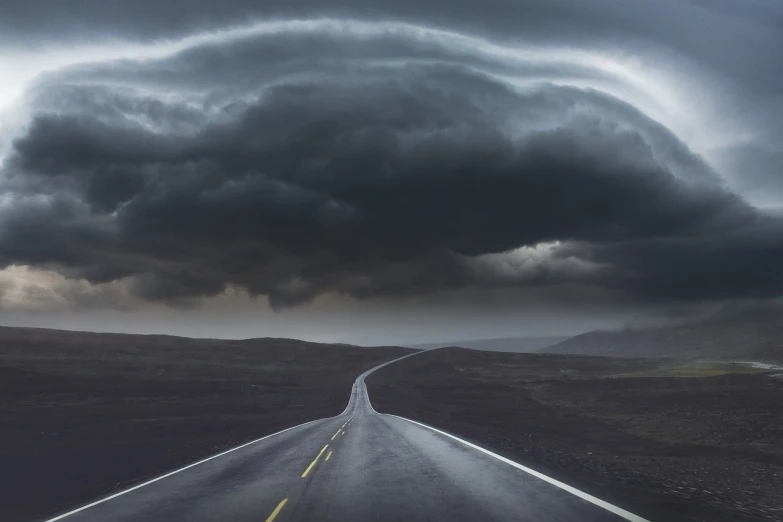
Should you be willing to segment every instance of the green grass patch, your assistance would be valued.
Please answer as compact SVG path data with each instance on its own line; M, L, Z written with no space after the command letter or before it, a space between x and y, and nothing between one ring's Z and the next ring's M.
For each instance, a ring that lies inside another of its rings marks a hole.
M749 365L737 363L704 362L706 363L692 363L675 366L664 366L652 369L635 372L611 375L610 378L632 378L655 377L680 377L684 378L701 377L707 377L720 375L741 373L745 374L766 373L770 371L765 369L755 368Z

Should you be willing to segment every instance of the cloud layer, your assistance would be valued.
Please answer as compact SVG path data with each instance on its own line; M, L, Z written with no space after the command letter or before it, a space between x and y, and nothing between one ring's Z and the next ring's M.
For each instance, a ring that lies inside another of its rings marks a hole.
M783 227L779 219L756 208L731 189L707 159L680 136L674 93L664 76L643 78L635 67L569 48L504 46L485 39L403 23L315 20L260 24L137 50L139 57L73 65L39 77L24 96L25 123L16 130L0 176L0 267L25 266L48 270L96 285L121 284L137 298L178 304L221 294L233 286L267 298L274 307L294 306L332 292L357 297L415 295L454 290L576 284L622 292L641 301L774 297L783 293Z

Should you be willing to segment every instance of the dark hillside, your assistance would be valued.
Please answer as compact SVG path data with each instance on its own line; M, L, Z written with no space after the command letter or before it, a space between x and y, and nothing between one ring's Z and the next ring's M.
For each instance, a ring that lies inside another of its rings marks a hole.
M783 362L783 311L771 308L745 311L737 314L720 316L705 320L675 325L614 331L595 331L576 336L546 348L542 352L548 353L597 355L619 357L667 357L693 359L745 360Z

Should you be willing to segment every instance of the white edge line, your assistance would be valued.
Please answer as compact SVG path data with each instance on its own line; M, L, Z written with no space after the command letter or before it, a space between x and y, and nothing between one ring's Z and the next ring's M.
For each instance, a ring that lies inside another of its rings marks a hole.
M298 425L277 432L243 444L175 470L130 488L111 495L76 509L45 521L46 522L54 522L62 519L97 505L113 499L130 492L164 479L168 477L222 456L276 435L317 422L328 419L317 419Z
M562 482L529 468L509 459L494 453L486 449L440 430L410 419L391 414L380 414L398 418L418 425L448 437L523 471L572 494L632 522L650 522L650 521L582 491Z
M512 460L497 454L477 445L464 440L456 436L411 419L391 414L383 414L376 411L372 405L363 378L362 383L365 387L365 396L370 409L377 414L397 418L420 426L450 438L529 474L593 504L619 516L631 522L650 522L650 521L580 490L518 463Z

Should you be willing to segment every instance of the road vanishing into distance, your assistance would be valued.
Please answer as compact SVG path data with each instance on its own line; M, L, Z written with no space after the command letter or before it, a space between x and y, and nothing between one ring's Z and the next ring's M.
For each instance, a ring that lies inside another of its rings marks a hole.
M562 522L622 521L647 522L642 518L454 436L401 417L376 413L371 404L364 382L365 377L388 362L360 375L354 384L348 406L340 416L302 424L213 456L47 521L86 522L256 522L318 521L322 522L385 521L501 521Z

